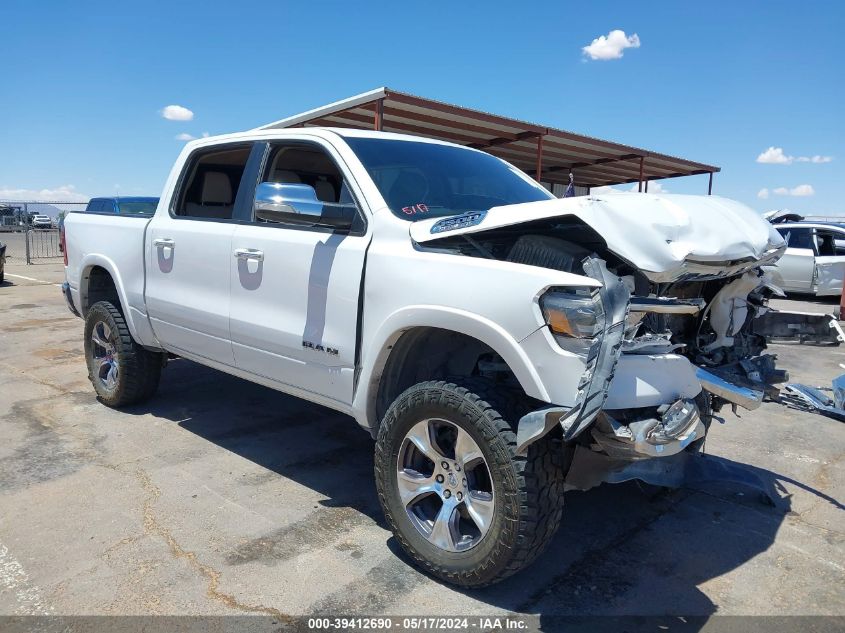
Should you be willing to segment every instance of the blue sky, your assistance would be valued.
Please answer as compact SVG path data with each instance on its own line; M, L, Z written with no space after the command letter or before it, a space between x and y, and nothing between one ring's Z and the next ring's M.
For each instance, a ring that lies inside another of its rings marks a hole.
M36 192L71 198L98 195L158 195L182 143L175 136L225 133L245 129L383 85L404 91L719 165L713 192L743 201L759 211L785 207L807 213L844 215L845 129L844 117L845 75L841 38L845 22L844 2L548 2L284 2L75 2L3 0L0 21L5 26L0 61L4 90L0 105L0 198L27 197ZM625 48L615 60L593 60L581 49L616 28L637 37L640 46ZM705 193L706 176L663 181L666 190L683 193ZM166 105L181 105L195 113L191 121L167 120L160 115ZM757 163L758 156L770 148L769 158L781 162Z

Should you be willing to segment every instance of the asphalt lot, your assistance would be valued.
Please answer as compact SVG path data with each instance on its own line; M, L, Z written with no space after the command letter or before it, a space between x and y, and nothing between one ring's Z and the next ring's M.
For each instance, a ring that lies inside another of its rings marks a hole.
M63 278L58 264L27 266L12 258L0 298L0 614L312 614L530 614L551 615L624 614L845 615L845 469L845 424L771 403L713 425L706 449L715 459L747 466L779 500L776 507L764 504L755 489L725 483L667 492L626 483L568 495L563 527L546 554L527 571L485 590L459 591L428 578L408 565L383 522L372 481L372 441L350 418L183 360L169 364L158 395L148 404L117 412L96 402L82 359L82 321L68 313L56 284ZM771 347L796 381L825 385L842 371L845 348L785 344Z
M21 232L0 231L0 243L6 244L7 264L26 264L26 251L25 234ZM58 249L58 237L55 231L37 231L36 240L31 243L33 256L38 255L51 255L55 252L59 256L58 251L46 249ZM54 266L61 261L61 257L49 257L39 258L33 257L34 266Z
M0 243L6 244L7 248L7 257L10 263L25 263L25 250L24 233L20 232L10 232L4 231L0 233Z

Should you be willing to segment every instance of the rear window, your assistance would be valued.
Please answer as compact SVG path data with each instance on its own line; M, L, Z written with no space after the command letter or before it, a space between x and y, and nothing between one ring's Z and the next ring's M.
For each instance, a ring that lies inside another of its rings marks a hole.
M158 201L157 199L153 200L141 201L129 201L119 200L118 205L119 213L129 215L153 215L157 207Z

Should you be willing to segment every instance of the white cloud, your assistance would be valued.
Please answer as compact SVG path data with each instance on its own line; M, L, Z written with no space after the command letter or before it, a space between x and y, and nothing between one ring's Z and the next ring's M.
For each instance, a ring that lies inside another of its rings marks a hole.
M620 193L625 191L612 186L597 186L599 187L594 187L590 189L590 194L592 194Z
M803 184L792 188L783 187L779 187L772 190L775 195L783 196L804 197L813 196L815 193L814 188L808 184Z
M90 198L90 196L79 193L76 189L74 185L62 185L52 189L43 189L39 190L18 188L20 189L14 189L7 187L0 187L0 200L13 201L41 201L64 202L87 202Z
M828 163L833 160L833 156L824 156L820 155L795 157L784 153L783 148L771 146L757 156L756 162L766 164L782 164L789 165L794 162L811 163L817 164Z
M591 188L590 193L593 194L619 193L632 192L639 192L639 183L635 183L628 189L623 189L616 186L600 186ZM669 193L669 190L664 187L660 182L654 181L648 182L648 193Z
M179 105L168 105L161 110L160 113L163 118L176 121L191 121L194 117L194 113L189 109Z
M758 191L757 196L758 198L763 199L768 199L769 197L769 191L767 188L763 188Z
M178 141L190 141L199 138L188 133L180 133L173 138ZM210 136L209 132L206 131L201 134L201 138L206 138Z
M669 193L669 190L664 187L660 182L653 181L648 183L648 193ZM639 192L639 183L635 183L631 186L630 191L635 192ZM645 190L645 182L642 189Z
M805 197L812 196L815 194L814 188L808 184L803 184L792 188L789 192L791 196L801 197Z
M768 149L758 155L756 162L766 164L792 164L794 157L785 155L782 148L771 146Z
M607 36L602 35L592 41L591 44L582 48L583 54L593 60L599 60L604 61L622 58L624 49L629 48L640 48L640 40L636 32L628 37L623 30L616 29L609 32Z
M827 156L815 155L811 157L806 157L804 156L796 158L798 162L805 162L817 164L829 163L833 160L833 156Z

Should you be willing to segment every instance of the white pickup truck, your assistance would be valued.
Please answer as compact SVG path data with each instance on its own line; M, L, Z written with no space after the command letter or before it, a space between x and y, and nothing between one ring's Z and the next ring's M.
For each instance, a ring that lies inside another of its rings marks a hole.
M754 409L784 376L764 351L765 339L753 330L755 317L765 311L766 281L760 267L776 261L786 246L775 229L745 206L722 198L628 193L558 199L516 168L481 151L417 137L346 129L307 128L248 132L189 142L174 165L153 218L73 212L65 221L66 282L63 289L71 310L85 319L84 347L92 385L104 405L121 407L153 396L168 358L182 357L349 414L375 438L375 479L380 501L395 536L409 555L432 574L462 586L482 586L514 573L536 558L559 526L564 490L633 478L652 480L664 465L700 450L713 413L726 403Z

